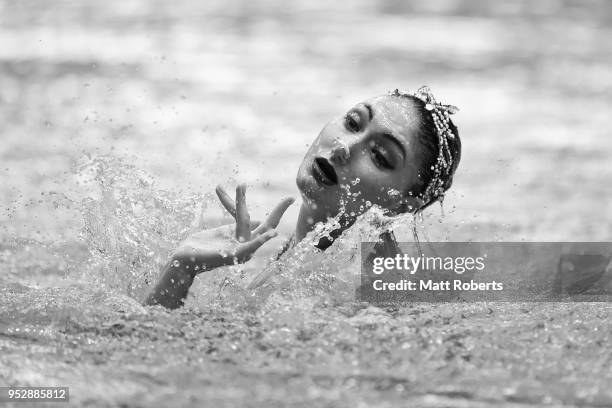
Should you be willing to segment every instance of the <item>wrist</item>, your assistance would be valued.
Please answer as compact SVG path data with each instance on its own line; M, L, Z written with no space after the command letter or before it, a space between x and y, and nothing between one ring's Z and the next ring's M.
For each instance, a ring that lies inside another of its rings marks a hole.
M200 272L196 265L196 264L192 257L185 256L179 252L174 252L171 256L167 266L167 269L175 276L179 278L189 277L192 279Z

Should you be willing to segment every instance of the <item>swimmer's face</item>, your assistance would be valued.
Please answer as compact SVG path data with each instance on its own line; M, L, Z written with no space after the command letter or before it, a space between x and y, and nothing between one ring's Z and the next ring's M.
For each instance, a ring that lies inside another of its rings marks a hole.
M334 216L344 209L347 214L356 215L363 213L372 205L376 204L384 208L398 212L406 211L410 206L415 207L419 204L417 199L409 197L407 193L417 182L419 159L417 140L414 136L418 125L416 118L416 110L411 99L388 95L376 97L356 105L345 114L329 122L322 130L307 152L298 171L296 182L305 201L323 214Z

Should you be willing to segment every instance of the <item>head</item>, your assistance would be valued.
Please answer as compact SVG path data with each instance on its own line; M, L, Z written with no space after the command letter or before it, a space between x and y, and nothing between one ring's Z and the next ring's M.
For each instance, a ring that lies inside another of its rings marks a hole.
M354 106L344 115L332 120L324 127L307 152L299 169L296 182L306 203L323 218L336 215L342 211L351 216L359 215L373 205L378 205L394 214L419 211L443 197L444 192L451 186L454 173L460 160L461 145L456 127L449 118L446 122L454 137L443 139L445 143L442 159L446 162L446 166L435 166L440 159L440 139L430 104L418 97L397 92L391 94L375 97Z

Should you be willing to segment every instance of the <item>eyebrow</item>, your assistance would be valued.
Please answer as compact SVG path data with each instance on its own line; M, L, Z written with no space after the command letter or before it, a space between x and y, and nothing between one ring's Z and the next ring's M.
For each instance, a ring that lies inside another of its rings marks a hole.
M364 104L366 108L368 111L369 121L371 121L374 115L373 112L372 108L370 104Z
M383 132L383 137L389 140L391 143L396 145L400 151L402 155L402 162L405 162L406 154L405 148L402 143L398 140L398 138L391 133L385 132L384 134Z

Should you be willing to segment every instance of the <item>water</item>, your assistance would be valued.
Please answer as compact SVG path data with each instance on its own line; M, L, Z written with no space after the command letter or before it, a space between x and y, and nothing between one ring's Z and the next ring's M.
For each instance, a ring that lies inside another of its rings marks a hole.
M0 384L71 386L72 405L187 406L287 406L483 406L506 404L610 406L612 398L610 307L606 304L425 304L380 308L353 301L356 241L376 232L371 225L381 220L373 214L322 256L300 247L278 264L268 262L292 231L297 205L289 210L279 228L282 236L267 244L250 263L198 276L184 308L173 312L140 305L168 254L199 222L211 227L230 222L212 194L215 184L249 183L248 202L253 218L262 218L282 196L295 195L294 176L304 151L325 122L362 99L397 87L408 89L428 83L444 103L456 104L464 152L453 189L445 199L444 218L435 206L417 226L423 240L609 240L612 223L608 131L610 70L610 9L606 2L505 2L428 2L428 7L391 2L379 6L355 1L348 7L328 3L208 2L201 4L60 2L48 9L34 2L1 2L0 171ZM266 269L272 277L254 296L244 287ZM394 225L398 239L412 240L412 219L402 219Z
M210 196L173 194L157 187L151 177L125 160L113 156L88 157L76 164L63 186L71 193L71 180L97 187L97 192L77 202L59 194L45 193L42 202L82 217L80 238L73 243L12 239L4 240L1 257L5 272L0 307L2 378L9 384L70 385L73 403L100 406L122 404L149 406L153 404L191 405L200 402L224 406L241 405L245 398L256 404L343 405L378 403L392 405L407 400L420 405L499 403L607 403L611 373L609 369L609 314L612 309L605 304L418 304L380 308L355 301L354 293L359 277L359 242L374 239L385 225L400 232L414 222L423 230L432 230L439 217L430 215L421 221L402 218L391 220L372 210L323 254L313 249L308 239L288 251L278 262L261 257L246 265L224 268L198 276L184 308L170 312L160 307L141 307L141 301L156 281L168 252L202 220L211 225L225 221L209 215L214 199ZM247 290L248 282L261 273L269 277L257 290ZM557 375L560 369L571 370L572 380Z

